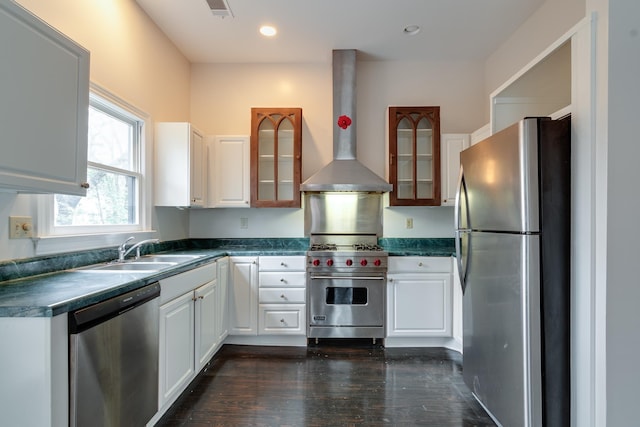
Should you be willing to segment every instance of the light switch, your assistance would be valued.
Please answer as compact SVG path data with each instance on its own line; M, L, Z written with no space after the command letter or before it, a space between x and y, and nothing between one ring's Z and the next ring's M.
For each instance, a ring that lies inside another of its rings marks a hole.
M12 239L29 238L33 237L33 230L32 217L26 216L10 216L9 219L9 237Z

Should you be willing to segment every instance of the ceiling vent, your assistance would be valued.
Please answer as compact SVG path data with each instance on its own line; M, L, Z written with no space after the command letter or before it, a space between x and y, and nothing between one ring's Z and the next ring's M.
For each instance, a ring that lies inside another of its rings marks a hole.
M218 16L223 18L226 17L233 17L233 14L230 8L227 0L206 0L209 7L214 16Z

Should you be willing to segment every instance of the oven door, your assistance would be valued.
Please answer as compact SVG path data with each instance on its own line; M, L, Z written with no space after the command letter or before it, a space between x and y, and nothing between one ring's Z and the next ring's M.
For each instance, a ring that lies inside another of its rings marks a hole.
M319 336L344 336L349 334L349 328L376 328L384 330L385 306L385 275L376 274L375 276L359 275L314 275L310 274L308 286L308 318L310 331L316 328L345 328L343 332L337 330L333 333L325 332ZM315 335L310 333L311 338Z

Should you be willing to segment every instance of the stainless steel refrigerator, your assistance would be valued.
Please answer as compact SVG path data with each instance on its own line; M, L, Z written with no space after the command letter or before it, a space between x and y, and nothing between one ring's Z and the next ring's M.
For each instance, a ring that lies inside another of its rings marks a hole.
M540 426L569 426L570 422L569 318L570 305L570 119L526 118L463 151L460 156L461 171L455 209L457 262L463 289L463 378L475 396L498 424L507 427Z

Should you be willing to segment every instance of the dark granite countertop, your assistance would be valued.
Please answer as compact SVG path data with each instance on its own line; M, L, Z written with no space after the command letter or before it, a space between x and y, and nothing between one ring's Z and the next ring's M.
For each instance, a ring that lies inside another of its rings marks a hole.
M117 257L116 248L62 254L10 261L0 263L0 317L50 317L81 308L213 261L224 256L270 256L285 255L294 256L305 255L309 244L307 239L190 239L182 241L164 242L146 247L147 253L184 253L200 255L200 257L157 272L98 272L83 270L82 267L111 261ZM391 256L453 256L453 239L383 239L379 242Z

